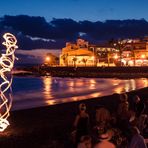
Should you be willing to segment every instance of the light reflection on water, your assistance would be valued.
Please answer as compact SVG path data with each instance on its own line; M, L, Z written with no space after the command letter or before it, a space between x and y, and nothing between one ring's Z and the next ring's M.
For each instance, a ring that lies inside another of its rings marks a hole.
M148 87L148 79L144 78L136 79L129 79L125 80L119 79L113 79L91 78L61 78L43 77L39 78L35 77L15 77L13 83L13 98L14 96L13 110L31 108L40 106L51 105L59 103L63 103L68 102L81 100L96 97L113 94L114 93L119 93L126 92L137 89L145 87Z

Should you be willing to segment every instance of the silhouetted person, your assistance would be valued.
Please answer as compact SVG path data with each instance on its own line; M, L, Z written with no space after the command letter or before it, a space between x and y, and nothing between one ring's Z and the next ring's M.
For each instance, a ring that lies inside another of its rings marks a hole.
M129 111L129 104L126 97L123 99L121 99L121 103L119 104L117 114L118 114L117 119L118 117L117 124L118 128L122 131L123 135L128 139L129 142L131 138L131 119L134 120L135 118L135 113L131 111Z
M75 129L76 127L76 143L80 142L81 137L85 135L88 135L89 129L89 116L87 112L86 114L86 105L83 103L79 105L79 112L75 119L74 124Z
M97 108L96 109L96 124L93 128L92 133L92 139L93 137L92 141L94 145L95 144L97 143L99 139L98 138L98 134L104 132L104 130L109 129L110 127L111 116L109 111L104 107L99 107Z
M138 97L137 95L133 97L133 101L131 105L131 110L133 110L135 112L136 116L137 117L138 117L144 112L145 106L145 105L142 101L139 96Z
M144 140L143 136L140 135L140 132L138 128L136 127L132 127L132 140L131 140L129 148L147 148L146 144Z

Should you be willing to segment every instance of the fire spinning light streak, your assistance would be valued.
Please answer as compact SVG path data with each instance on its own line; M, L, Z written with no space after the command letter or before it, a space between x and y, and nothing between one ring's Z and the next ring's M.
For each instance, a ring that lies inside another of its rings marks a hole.
M0 132L2 132L6 129L9 124L8 120L6 119L9 117L9 113L12 103L12 98L10 93L8 96L9 97L6 97L6 93L10 87L12 83L12 78L11 71L13 67L14 63L15 57L14 53L16 48L18 48L17 44L16 46L17 40L14 35L13 35L9 33L5 33L3 36L3 38L6 40L2 44L6 46L6 53L2 54L0 58Z

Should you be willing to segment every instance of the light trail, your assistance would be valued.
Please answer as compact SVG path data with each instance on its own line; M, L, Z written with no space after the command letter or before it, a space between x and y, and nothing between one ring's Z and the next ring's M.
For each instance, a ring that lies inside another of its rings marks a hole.
M12 78L11 71L14 65L15 57L14 53L16 48L18 48L17 44L17 40L14 35L13 35L9 33L5 33L3 36L3 38L6 40L3 43L4 46L6 46L6 53L3 53L0 58L0 91L0 132L2 132L6 129L9 124L8 120L7 119L9 116L10 109L12 105L12 98L10 92L7 98L6 93L10 87L12 83Z

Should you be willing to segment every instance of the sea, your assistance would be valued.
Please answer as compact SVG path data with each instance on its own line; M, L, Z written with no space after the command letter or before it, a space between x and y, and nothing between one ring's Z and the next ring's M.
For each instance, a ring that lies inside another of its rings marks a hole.
M58 77L45 76L41 77L29 76L21 77L23 76L14 76L12 86L12 97L13 99L12 106L11 110L19 110L33 108L44 106L49 106L51 105L77 101L81 100L90 99L95 97L99 97L109 95L116 93L120 93L127 92L138 89L146 87L148 87L148 79L146 78L129 79L101 78L72 78L68 77L64 78Z

